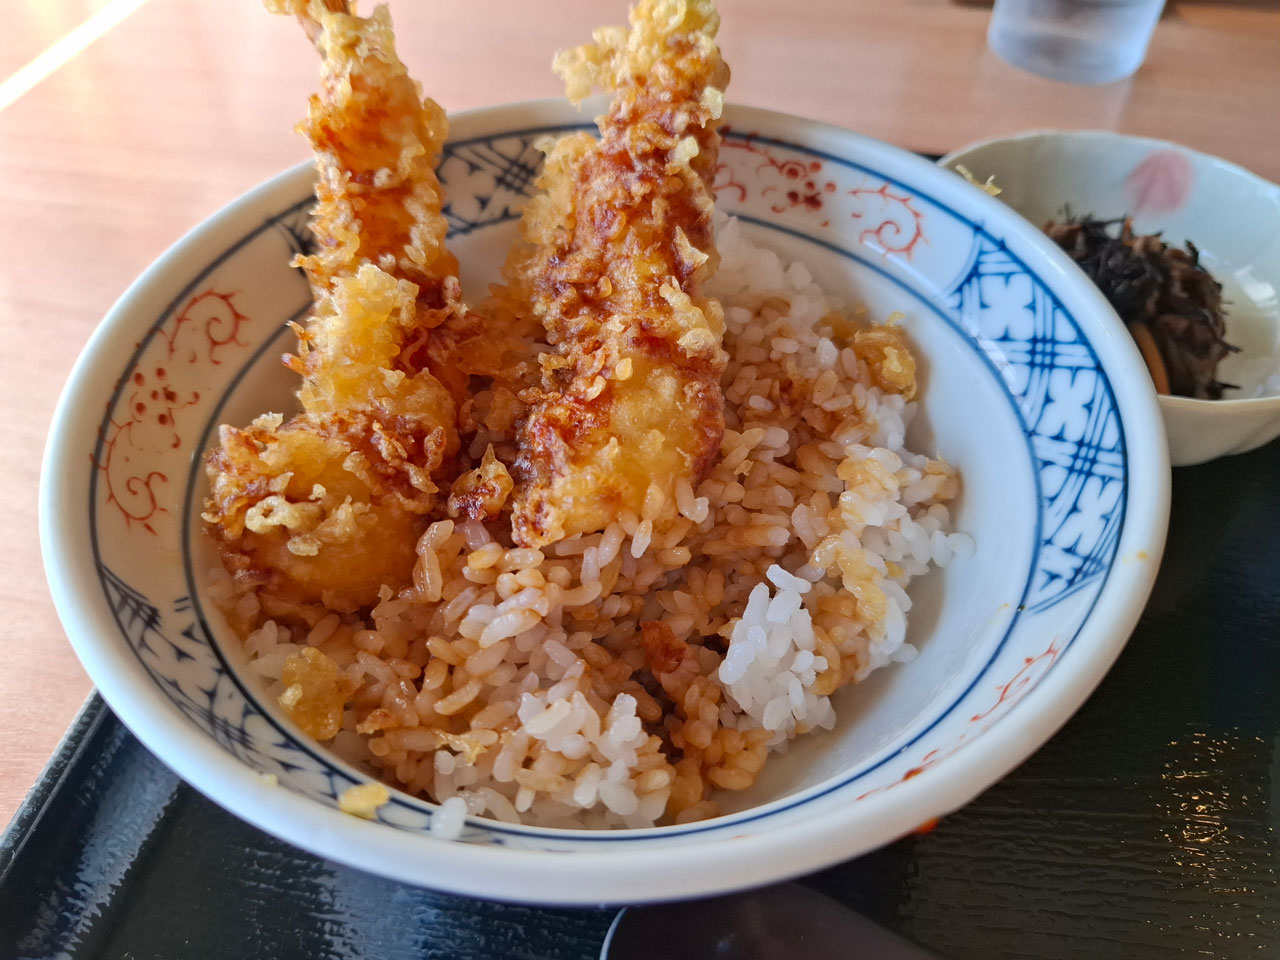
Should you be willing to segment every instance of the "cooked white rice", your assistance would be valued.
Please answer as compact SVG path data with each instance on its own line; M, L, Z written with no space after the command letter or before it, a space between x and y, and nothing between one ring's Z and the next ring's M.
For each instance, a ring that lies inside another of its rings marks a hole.
M646 516L622 515L603 532L564 541L542 550L512 548L499 525L444 520L422 536L413 589L385 596L366 622L318 608L300 612L309 628L286 629L253 593L237 595L221 570L214 588L244 632L250 666L288 713L330 702L342 711L333 749L393 785L441 803L431 830L439 837L457 837L468 814L512 822L575 827L641 827L713 816L716 790L741 790L753 784L769 753L797 735L835 724L832 693L879 667L915 656L905 640L910 578L973 550L968 536L949 532L947 501L958 493L958 480L948 465L905 449L905 435L915 404L884 388L849 343L850 314L839 312L804 269L750 243L733 221L718 230L721 265L711 290L725 305L729 364L724 380L727 425L719 462L695 491L686 482L676 491L677 521L655 530L662 503L657 486Z

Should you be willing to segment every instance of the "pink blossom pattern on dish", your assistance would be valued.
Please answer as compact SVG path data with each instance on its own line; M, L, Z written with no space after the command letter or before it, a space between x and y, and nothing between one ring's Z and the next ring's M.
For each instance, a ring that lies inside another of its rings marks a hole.
M1148 214L1169 214L1179 209L1185 202L1190 193L1194 178L1194 173L1191 162L1181 151L1170 148L1162 148L1149 153L1126 177L1125 186L1129 214L1137 216Z

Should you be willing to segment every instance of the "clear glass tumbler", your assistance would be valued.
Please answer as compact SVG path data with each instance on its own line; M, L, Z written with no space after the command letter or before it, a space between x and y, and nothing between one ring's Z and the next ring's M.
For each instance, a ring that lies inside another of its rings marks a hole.
M988 45L1000 57L1014 66L1057 80L1083 84L1107 83L1128 77L1141 65L1165 0L996 0L988 29Z

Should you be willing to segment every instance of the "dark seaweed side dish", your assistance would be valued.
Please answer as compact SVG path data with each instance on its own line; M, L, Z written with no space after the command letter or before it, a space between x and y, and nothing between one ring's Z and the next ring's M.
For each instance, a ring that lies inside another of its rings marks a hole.
M1045 225L1045 233L1069 254L1102 291L1134 336L1159 392L1200 399L1220 399L1224 389L1234 386L1217 380L1216 369L1221 359L1236 348L1226 342L1221 285L1199 264L1199 250L1188 240L1184 250L1166 244L1159 234L1135 235L1130 218L1103 220L1090 217L1073 218L1068 214L1063 221L1052 221Z

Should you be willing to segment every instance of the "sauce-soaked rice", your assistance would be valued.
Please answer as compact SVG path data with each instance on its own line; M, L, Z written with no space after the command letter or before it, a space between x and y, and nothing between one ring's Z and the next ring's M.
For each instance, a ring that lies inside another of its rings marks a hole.
M603 531L535 549L513 547L503 521L435 521L420 538L413 586L383 598L367 615L339 614L320 605L286 608L250 591L238 595L221 570L214 588L245 641L251 668L301 727L398 788L442 802L458 796L470 814L551 826L634 827L714 816L716 792L750 788L774 747L835 719L830 694L879 667L915 654L904 639L911 578L972 548L966 536L949 533L948 503L959 491L958 478L947 464L907 451L904 432L914 409L914 364L904 336L893 326L864 327L836 310L807 274L748 242L731 221L718 233L722 262L712 290L726 306L725 433L718 462L699 486L676 485L674 520L659 492L647 498L641 515L625 512ZM480 402L479 450L510 424L485 421ZM340 719L334 722L333 696L340 695Z

